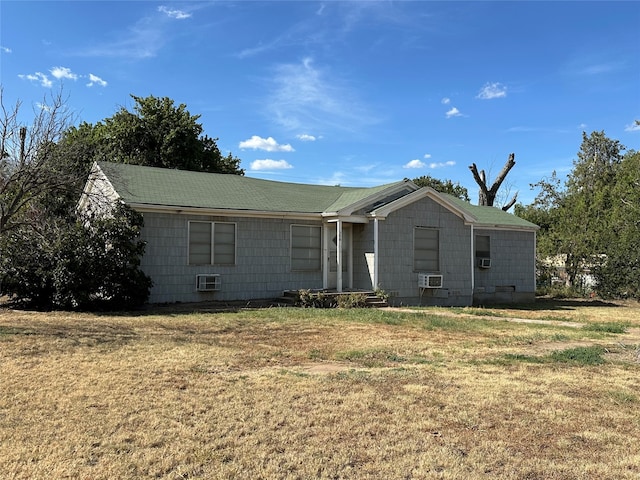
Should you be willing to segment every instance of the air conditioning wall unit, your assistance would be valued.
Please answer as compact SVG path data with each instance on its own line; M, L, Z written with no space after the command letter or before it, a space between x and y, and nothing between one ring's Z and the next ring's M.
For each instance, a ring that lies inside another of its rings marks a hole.
M219 274L196 274L196 290L199 292L209 292L216 291L220 290L221 282L221 278Z
M442 288L443 284L443 276L434 274L424 274L420 273L418 276L418 286L421 288Z
M489 258L480 258L478 262L478 266L481 268L486 268L484 269L491 268L491 259Z

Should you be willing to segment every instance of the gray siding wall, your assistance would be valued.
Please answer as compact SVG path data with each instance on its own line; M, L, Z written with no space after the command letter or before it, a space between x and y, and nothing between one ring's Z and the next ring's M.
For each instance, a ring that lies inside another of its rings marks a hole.
M236 217L201 216L149 213L145 213L142 239L148 243L141 267L154 282L150 298L151 303L243 300L278 297L286 289L322 288L322 272L292 272L290 268L290 224L322 225L320 222L296 221L277 219L260 219ZM198 266L188 265L188 224L189 220L232 222L237 223L236 240L236 266L202 265ZM197 292L195 286L195 274L215 274L221 274L221 290L216 292Z
M471 226L465 226L463 220L432 200L425 198L390 214L385 220L379 221L379 287L391 296L390 301L394 304L456 305L470 305L472 301L471 268ZM436 272L419 272L414 269L414 230L416 226L437 228L440 233L440 270ZM354 283L358 288L372 288L370 277L364 258L366 253L373 253L374 224L371 222L364 227L361 237L354 235ZM418 285L418 273L434 273L443 275L443 289L425 289L422 293Z
M475 228L474 235L486 235L490 237L491 259L491 268L485 269L475 266L475 303L496 302L511 302L532 301L535 297L535 233L523 231L487 230Z

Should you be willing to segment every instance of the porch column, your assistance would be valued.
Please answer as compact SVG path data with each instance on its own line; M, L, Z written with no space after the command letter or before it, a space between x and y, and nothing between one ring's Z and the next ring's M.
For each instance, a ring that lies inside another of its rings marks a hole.
M475 288L475 255L474 246L475 242L474 233L474 226L475 225L471 224L471 252L470 251L471 259L471 283L472 297L473 299L473 295Z
M343 275L342 266L343 262L342 253L342 227L343 223L342 220L338 219L336 225L336 265L337 270L336 275L336 286L337 292L342 292L343 280Z
M378 218L374 218L374 273L373 284L374 282L373 288L376 289L379 287L379 227Z

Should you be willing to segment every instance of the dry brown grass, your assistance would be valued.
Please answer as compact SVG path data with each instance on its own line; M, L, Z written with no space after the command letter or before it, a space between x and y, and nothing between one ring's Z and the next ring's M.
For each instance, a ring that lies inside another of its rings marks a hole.
M163 310L128 316L0 311L0 478L33 479L68 478L88 479L183 478L228 479L425 479L503 478L508 479L636 479L640 477L640 363L640 309L639 305L609 306L591 302L539 303L536 309L429 309L415 311L262 309L220 313L197 313ZM551 360L550 352L591 344L604 347L603 364L589 365ZM627 333L615 334L581 328L590 324L626 324Z

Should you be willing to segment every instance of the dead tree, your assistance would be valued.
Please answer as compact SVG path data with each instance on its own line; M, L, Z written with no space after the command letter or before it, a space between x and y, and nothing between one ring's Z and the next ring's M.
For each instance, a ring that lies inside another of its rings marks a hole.
M478 205L485 206L493 206L499 189L505 178L515 164L515 154L511 153L503 168L490 188L487 187L486 180L486 176L484 170L478 172L475 162L469 167L476 182L480 188ZM517 199L517 192L510 201L502 207L502 211L506 211L514 205Z

